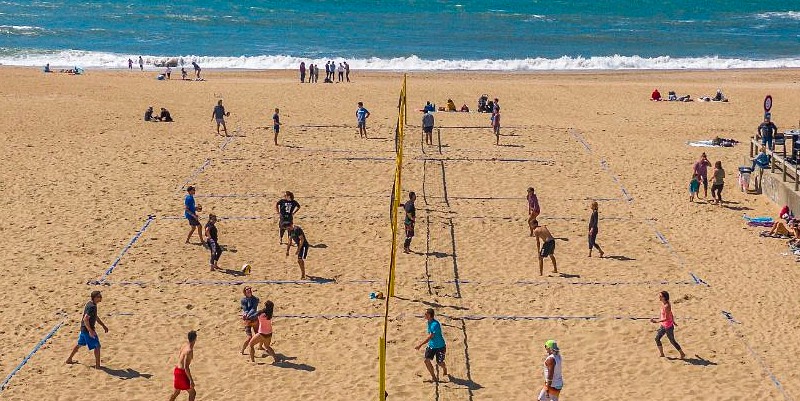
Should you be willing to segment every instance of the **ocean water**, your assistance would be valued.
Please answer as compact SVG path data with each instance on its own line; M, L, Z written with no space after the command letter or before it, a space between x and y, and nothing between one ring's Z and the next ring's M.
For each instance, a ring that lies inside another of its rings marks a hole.
M40 65L124 68L128 59L141 55L150 63L175 57L198 61L205 68L295 69L301 60L323 64L327 60L348 60L353 68L404 70L555 70L588 69L707 69L800 67L800 0L768 1L734 0L494 0L420 1L300 0L268 1L172 0L164 2L96 0L10 1L0 0L0 65Z

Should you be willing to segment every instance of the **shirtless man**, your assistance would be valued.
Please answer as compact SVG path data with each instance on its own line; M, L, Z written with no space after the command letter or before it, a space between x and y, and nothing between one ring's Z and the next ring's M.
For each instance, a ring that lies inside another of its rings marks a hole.
M186 390L189 395L189 401L194 401L196 396L195 385L190 369L190 365L193 358L193 348L196 342L197 334L194 330L188 333L188 343L183 345L180 350L178 364L174 370L174 393L170 396L169 401L175 401L181 391Z
M540 275L543 275L543 270L544 258L549 256L553 265L553 273L558 273L556 259L554 255L555 245L555 239L546 226L540 226L537 220L533 220L531 224L533 229L533 233L536 238L537 244L537 249L539 264Z

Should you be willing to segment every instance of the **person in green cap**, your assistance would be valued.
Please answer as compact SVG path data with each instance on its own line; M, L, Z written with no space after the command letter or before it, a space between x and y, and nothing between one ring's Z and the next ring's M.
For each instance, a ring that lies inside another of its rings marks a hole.
M560 350L555 340L546 340L545 345L547 355L544 361L544 365L543 369L545 381L544 385L538 396L538 401L543 401L547 400L558 401L559 396L563 386L562 367L562 362L560 354Z

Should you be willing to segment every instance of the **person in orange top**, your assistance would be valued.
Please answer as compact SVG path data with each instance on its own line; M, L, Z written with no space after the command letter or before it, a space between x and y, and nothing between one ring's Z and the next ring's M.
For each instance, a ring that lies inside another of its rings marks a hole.
M660 319L655 318L651 319L651 322L660 324L655 340L661 357L665 357L662 344L661 339L665 334L670 342L680 354L681 359L685 359L685 354L680 346L674 338L674 327L676 326L671 308L671 304L669 298L669 294L666 290L659 293L659 299L662 303L660 315Z
M255 362L255 346L261 344L266 353L274 358L275 362L278 362L278 358L272 347L270 346L273 332L272 323L274 304L272 301L267 300L264 305L263 309L258 312L258 331L252 338L249 344L249 353L251 362Z

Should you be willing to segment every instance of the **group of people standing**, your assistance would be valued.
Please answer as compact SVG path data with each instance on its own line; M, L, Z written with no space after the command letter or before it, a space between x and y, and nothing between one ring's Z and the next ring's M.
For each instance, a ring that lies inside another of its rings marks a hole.
M341 62L337 65L334 61L327 61L325 67L326 74L325 76L324 83L343 82L350 82L350 65L345 61ZM301 83L314 83L318 82L319 74L319 67L315 64L309 64L307 67L305 62L301 62L299 67L300 79Z
M703 200L708 197L708 167L712 166L704 151L697 162L693 166L692 178L689 189L690 195L690 202L694 201L695 197L699 198L699 190L701 183L704 190ZM708 202L712 204L722 205L723 200L721 195L724 187L725 171L722 166L721 161L716 161L713 166L711 191L712 193L712 200Z

